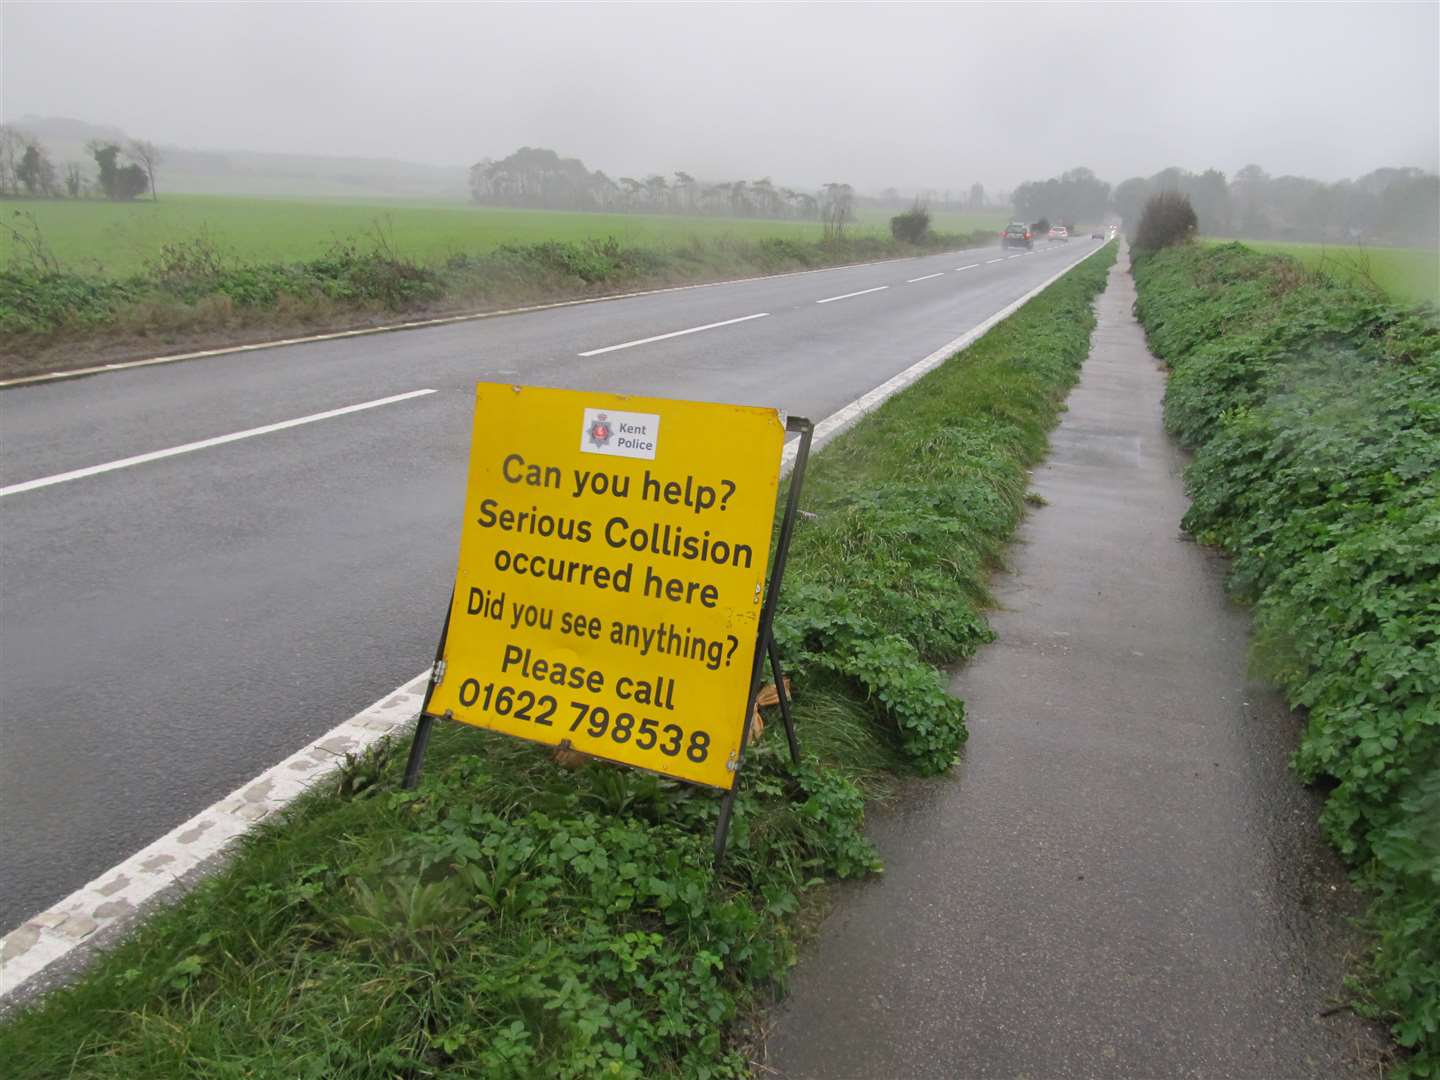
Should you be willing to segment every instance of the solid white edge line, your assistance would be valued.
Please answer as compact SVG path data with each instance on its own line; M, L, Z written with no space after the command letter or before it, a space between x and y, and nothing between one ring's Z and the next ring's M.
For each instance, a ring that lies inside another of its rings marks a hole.
M577 353L581 357L591 357L619 350L687 335L716 328L737 324L768 316L768 311L662 334Z
M905 283L915 283L932 279L943 275L944 271L941 271L912 279L908 279Z
M107 932L120 933L141 915L141 905L190 873L222 857L234 840L340 769L347 754L360 754L383 737L406 732L418 716L429 668L390 693L143 849L46 910L30 918L0 939L0 1001L80 946ZM812 454L855 424L859 419L969 345L1104 246L1104 242L976 326L818 423L812 435ZM792 471L799 446L799 438L789 440L782 451L781 477Z
M949 342L848 405L816 424L812 437L811 449L813 453L855 424L862 417L939 366L958 351L968 347L1079 264L1104 248L1103 243L1053 274L1041 283L970 330ZM788 473L793 466L799 447L799 439L791 439L785 446L782 457L782 476Z
M407 400L435 393L435 389L421 389L228 434L209 438L62 473L38 478L0 488L1 497L75 480L203 449Z
M146 904L223 854L231 843L317 784L333 776L344 764L347 755L359 755L388 734L404 730L417 717L430 673L428 669L334 728L86 884L49 909L29 919L0 940L0 1000L5 998L83 944L109 938L133 923Z
M773 274L760 274L747 277L556 301L519 307L438 317L231 346L24 376L0 381L0 389L30 385L169 363L239 354L273 348L433 327L494 318L692 290L714 288L830 272L898 262L932 258L953 252L938 253L875 260Z
M869 294L887 289L891 286L885 285L870 288L814 301L818 304L825 304L845 299Z

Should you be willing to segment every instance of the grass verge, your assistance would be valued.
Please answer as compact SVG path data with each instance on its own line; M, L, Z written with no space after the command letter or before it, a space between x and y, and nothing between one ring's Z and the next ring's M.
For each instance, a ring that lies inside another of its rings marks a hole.
M1371 287L1386 294L1397 303L1423 303L1440 304L1440 251L1423 248L1364 247L1358 245L1278 242L1243 240L1244 245L1260 252L1288 255L1309 269L1322 272L1338 280Z
M1321 826L1376 897L1370 915L1376 942L1368 970L1354 980L1369 1013L1389 1020L1397 1042L1415 1052L1396 1067L1396 1077L1440 1077L1440 321L1434 308L1403 309L1371 290L1303 270L1293 260L1233 246L1186 245L1135 261L1139 313L1154 351L1172 367L1165 403L1166 424L1197 453L1186 479L1194 503L1183 523L1188 532L1233 554L1231 587L1254 607L1254 661L1308 717L1294 763L1302 779L1329 787Z
M708 851L719 800L712 794L613 765L561 770L542 749L455 725L438 731L419 790L397 790L403 747L386 747L246 840L229 866L98 960L81 980L0 1025L0 1057L13 1077L446 1077L745 1076L746 1015L780 988L793 958L799 912L821 882L876 872L877 858L862 834L865 799L882 795L898 772L939 773L953 762L965 737L962 704L948 696L939 666L970 654L990 637L982 616L986 579L1023 513L1027 468L1036 462L1089 347L1093 301L1115 256L1112 247L1085 261L981 340L873 413L812 461L777 632L794 674L805 765L793 768L774 724L747 760L726 864L716 875Z
M397 232L381 224L364 234L337 240L301 261L249 261L229 239L203 230L160 243L135 271L117 277L98 267L86 270L54 254L49 236L35 214L47 209L39 203L7 219L10 256L0 275L0 376L10 377L81 365L76 357L98 349L104 361L163 348L199 348L289 334L372 325L403 315L411 317L489 310L525 304L923 254L990 243L992 232L933 233L921 244L907 244L875 231L858 231L841 239L824 241L814 231L766 222L769 231L661 232L662 242L623 240L615 236L492 242L465 251L458 234L444 253L415 257ZM537 214L541 221L519 222L520 235L543 235L548 226L567 236L565 215Z
M454 255L479 255L506 245L561 241L582 244L616 239L622 246L661 249L685 247L698 237L705 244L775 238L814 243L823 236L820 222L713 216L537 210L478 206L459 201L359 198L293 198L163 194L158 202L0 198L0 221L21 224L31 215L57 260L67 268L92 276L120 278L141 274L163 255L164 247L206 236L241 262L253 264L306 262L323 257L340 241L383 234L404 256L424 264L442 263ZM933 211L931 228L957 234L1005 227L1006 212L968 213ZM891 210L860 209L854 232L888 236ZM8 264L15 252L16 240L0 227L0 264Z

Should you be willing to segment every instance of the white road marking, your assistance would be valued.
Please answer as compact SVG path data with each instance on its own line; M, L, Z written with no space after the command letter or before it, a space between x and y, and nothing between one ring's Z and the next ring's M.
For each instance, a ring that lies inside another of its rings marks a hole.
M1004 261L1003 257L986 261L986 265L997 263L1001 261Z
M121 932L136 920L141 901L223 854L234 840L317 783L333 775L344 763L346 753L358 754L386 735L403 735L415 721L424 693L428 669L199 814L0 939L0 999L10 994L85 943L109 932ZM981 323L815 425L811 451L816 451L894 395L977 339L1101 248L1101 244ZM789 439L782 453L781 477L792 470L800 441ZM129 905L109 903L122 893ZM116 893L116 883L123 877L131 880ZM143 881L129 873L137 867Z
M888 284L876 287L822 299L816 301L817 304L824 304L889 289Z
M1010 259L1021 257L1027 253L1019 253L1012 255L1006 257Z
M929 355L816 424L812 438L812 452L817 451L892 396L908 387L960 350L968 347L1075 267L1101 249L1097 247L1058 271L975 327L937 349ZM787 441L782 456L782 478L792 468L800 444L797 438Z
M975 268L982 264L976 263L974 264L969 264L955 268L956 272L970 269Z
M699 289L706 289L838 271L893 262L932 258L931 254L869 261L774 274L765 274L705 283L665 287L592 297L555 301L519 307L439 317L290 338L119 362L0 380L0 389L182 361L232 355L273 348L440 326L571 307Z
M202 440L15 484L0 488L0 497L71 481L207 448L415 398L435 393L435 389L421 389L413 391Z
M314 786L330 778L344 765L347 754L358 756L388 734L405 731L418 715L430 673L428 669L210 806L7 934L0 943L0 998L5 997L83 944L98 943L104 948L136 919L138 910L195 871L212 864L234 841Z
M769 313L757 313L745 316L658 335L595 349L579 353L579 357L589 357L650 343L687 335L716 328L745 322L764 317L768 317Z
M906 283L914 283L932 279L943 275L943 271L930 274L912 279L908 279Z

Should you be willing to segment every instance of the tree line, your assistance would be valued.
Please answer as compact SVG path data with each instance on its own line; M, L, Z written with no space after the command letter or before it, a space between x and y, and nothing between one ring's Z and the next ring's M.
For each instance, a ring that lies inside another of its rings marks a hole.
M523 147L502 160L483 160L470 168L470 189L475 203L542 209L624 211L819 220L824 195L775 185L769 177L751 181L701 182L685 171L676 171L669 177L654 173L643 178L625 177L611 178L600 170L591 171L577 158L563 158L550 149Z
M1116 210L1127 218L1150 196L1164 191L1188 195L1197 215L1199 230L1212 235L1323 242L1375 242L1435 246L1440 235L1440 176L1417 168L1379 168L1357 179L1328 183L1310 178L1287 175L1272 177L1260 166L1251 164L1238 171L1227 183L1223 173L1213 169L1197 176L1178 168L1167 169L1149 178L1131 178L1116 187Z
M776 184L770 179L705 182L682 170L668 176L653 173L643 178L627 177L611 178L600 170L591 171L577 158L563 158L550 149L525 147L500 160L485 159L470 167L469 180L473 202L484 205L538 209L662 213L818 221L825 223L828 232L840 233L853 218L856 196L851 185L835 182L811 193Z
M129 139L123 144L108 140L93 140L85 146L95 165L95 171L89 174L79 162L66 162L63 174L58 170L45 146L37 139L11 125L0 125L0 197L67 198L77 199L102 197L115 201L130 201L147 193L158 200L155 179L156 171L163 161L163 154L155 144L142 139Z
M1131 177L1112 188L1087 168L1073 169L1053 179L1023 183L1013 192L1014 211L1028 220L1046 219L1074 224L1099 222L1111 210L1127 222L1137 222L1147 201L1156 194L1175 193L1186 196L1195 210L1199 231L1207 235L1318 242L1374 242L1434 246L1440 236L1440 176L1417 168L1380 168L1357 179L1329 183L1299 176L1271 176L1258 165L1247 165L1230 178L1217 168L1195 173L1173 166L1148 177Z

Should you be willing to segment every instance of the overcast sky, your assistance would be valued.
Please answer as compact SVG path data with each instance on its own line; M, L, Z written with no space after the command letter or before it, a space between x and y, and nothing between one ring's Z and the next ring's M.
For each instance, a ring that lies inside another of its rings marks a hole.
M1271 171L1337 179L1384 165L1440 166L1440 4L862 5L681 4L655 5L36 4L7 0L1 5L3 117L62 116L111 125L160 143L190 147L379 156L458 166L528 145L549 147L616 176L683 169L706 179L772 177L779 183L810 186L836 179L862 188L962 188L977 179L994 189L1084 164L1112 182L1172 165L1233 171L1253 160Z

